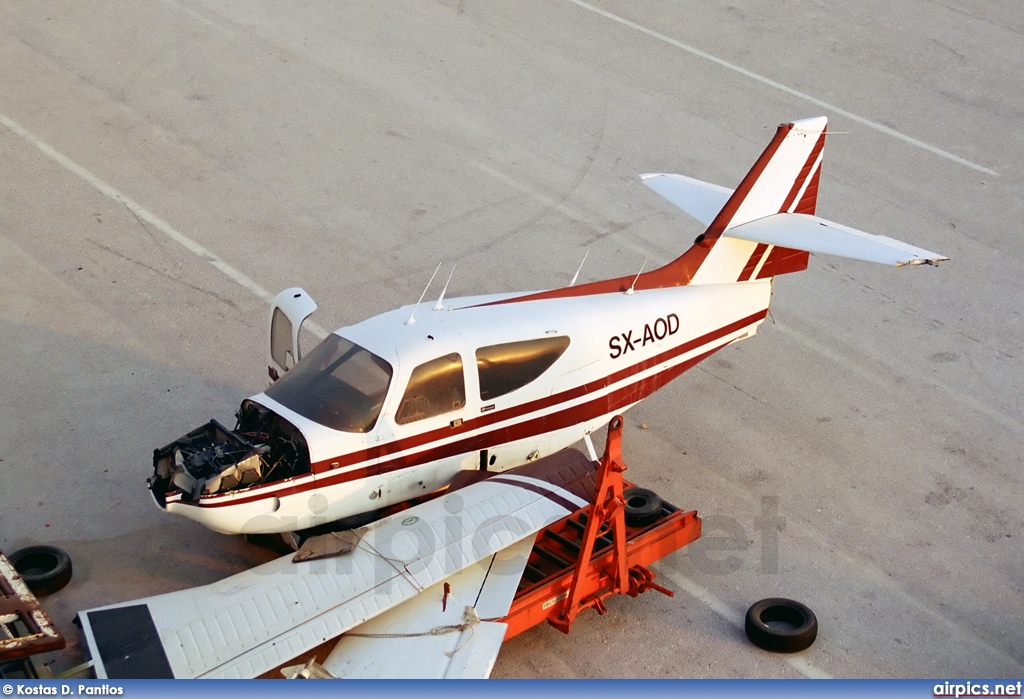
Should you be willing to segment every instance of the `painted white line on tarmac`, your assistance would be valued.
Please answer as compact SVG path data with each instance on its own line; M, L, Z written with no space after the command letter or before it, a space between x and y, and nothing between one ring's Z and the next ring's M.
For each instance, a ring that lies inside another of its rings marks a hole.
M766 77L726 61L720 58L590 4L581 0L567 0L573 4L682 50L752 79L873 129L950 161L989 175L997 176L998 172L926 143L881 124L843 109Z
M786 661L800 673L811 679L835 679L830 675L826 674L801 657L788 657Z
M202 259L233 281L263 301L270 302L274 296L251 278L221 258L204 246L177 230L167 222L66 156L4 114L0 114L0 123L10 131L35 147L46 156L87 183L103 195L121 204L136 216L193 254ZM321 338L326 337L327 332L315 324L308 321L303 326Z
M703 603L716 614L737 627L743 628L746 614L736 611L705 588L679 572L662 565L652 566L659 575L665 576L685 592ZM832 676L818 668L804 658L789 655L786 660L796 671L809 678L816 679L832 679Z

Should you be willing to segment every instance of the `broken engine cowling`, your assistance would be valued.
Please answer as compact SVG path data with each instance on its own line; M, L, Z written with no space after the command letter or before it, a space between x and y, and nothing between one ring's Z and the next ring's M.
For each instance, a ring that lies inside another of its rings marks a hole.
M231 491L280 480L309 472L308 448L300 432L292 425L264 407L246 399L239 410L236 430L229 430L217 421L213 420L154 452L154 472L147 482L158 504L166 508L166 493L178 490L182 492L182 502L195 503L204 495Z

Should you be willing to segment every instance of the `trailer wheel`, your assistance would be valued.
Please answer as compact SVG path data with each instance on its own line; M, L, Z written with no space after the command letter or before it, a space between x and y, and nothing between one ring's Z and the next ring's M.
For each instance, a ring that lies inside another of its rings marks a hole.
M662 509L662 500L655 492L643 488L635 487L625 491L623 495L625 502L625 521L628 526L635 527L642 527L653 523L659 515Z
M781 598L769 598L758 601L749 608L746 615L745 626L746 635L757 646L768 651L785 653L801 651L812 645L816 638L818 630L818 624L815 614L805 605L792 600Z
M71 580L72 574L71 559L65 551L53 546L39 545L26 547L15 552L8 557L9 561L33 593L40 594L49 594L62 589Z

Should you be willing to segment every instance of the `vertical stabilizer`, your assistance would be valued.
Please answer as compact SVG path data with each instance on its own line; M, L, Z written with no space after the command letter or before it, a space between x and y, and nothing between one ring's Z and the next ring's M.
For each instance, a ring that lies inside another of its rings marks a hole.
M784 212L815 214L817 188L826 130L826 117L819 117L780 125L773 139L709 227L708 234L718 235L724 230L765 216Z
M814 214L827 121L825 116L780 125L773 139L698 241L697 248L703 250L703 258L689 283L698 284L746 281L806 269L808 256L805 251L722 237L726 230L760 218L783 212Z

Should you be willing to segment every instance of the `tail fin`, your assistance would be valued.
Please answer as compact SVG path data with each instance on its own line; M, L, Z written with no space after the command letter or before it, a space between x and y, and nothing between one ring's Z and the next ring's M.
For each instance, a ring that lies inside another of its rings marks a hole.
M684 255L655 273L682 276L691 284L704 284L748 281L806 269L809 251L840 255L858 259L898 265L940 261L948 258L883 236L877 236L814 217L827 122L824 116L780 125L773 139L735 191L675 175L643 175L644 184L702 222L711 221L707 229ZM724 204L712 219L709 214L714 205L724 200Z
M780 125L773 139L713 221L705 235L716 237L729 228L766 216L782 212L814 214L826 131L827 117L818 117Z
M689 258L687 267L692 270L690 284L701 284L743 281L807 269L808 252L722 237L723 233L730 228L770 215L799 209L803 213L814 214L827 121L824 116L780 125L772 140L691 250L683 256Z
M504 299L493 303L507 303L675 287L687 285L744 282L807 269L809 252L839 255L850 258L896 265L934 263L948 258L887 237L870 234L814 216L827 122L824 116L780 125L771 142L735 191L683 176L668 174L641 174L644 184L708 227L684 254L664 266L647 272Z

